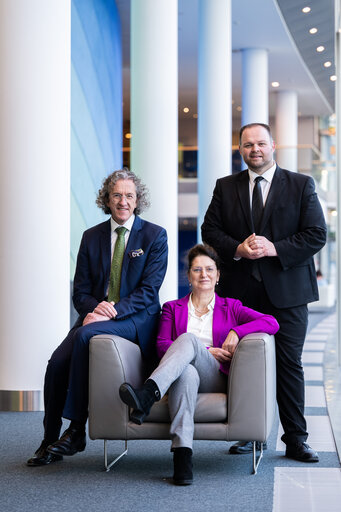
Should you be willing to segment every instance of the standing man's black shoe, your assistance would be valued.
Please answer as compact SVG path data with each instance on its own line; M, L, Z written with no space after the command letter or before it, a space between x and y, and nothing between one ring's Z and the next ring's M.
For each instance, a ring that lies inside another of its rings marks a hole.
M173 481L175 485L190 485L193 483L192 460L192 449L185 447L180 447L173 450L174 453L173 458L174 470Z
M239 441L231 446L229 450L230 455L231 454L245 454L252 453L253 451L253 442L251 441ZM256 450L260 451L261 447L261 444L258 440L256 443ZM265 441L263 444L263 450L267 450L267 444Z
M161 398L160 392L158 386L152 379L148 379L140 389L134 388L128 383L123 383L119 389L119 394L122 401L133 409L130 415L130 420L141 426L146 416L148 415L153 404Z
M33 457L28 460L26 464L29 466L42 466L46 465L62 460L63 458L61 455L49 453L46 448L50 445L50 441L43 440L40 446L36 451Z
M71 456L78 452L84 451L86 444L86 436L84 430L79 430L75 428L69 427L62 435L59 440L52 444L47 448L47 451L52 454Z
M289 458L304 462L319 462L319 458L317 452L312 449L306 442L298 442L291 445L287 445L285 455Z

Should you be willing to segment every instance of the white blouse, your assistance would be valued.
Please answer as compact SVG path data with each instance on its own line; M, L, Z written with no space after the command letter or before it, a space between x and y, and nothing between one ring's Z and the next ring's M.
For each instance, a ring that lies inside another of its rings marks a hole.
M213 311L215 303L215 294L211 301L208 305L208 312L205 314L199 317L196 312L192 302L192 293L189 298L188 307L188 322L187 331L197 336L204 345L208 348L213 346L212 330L213 322Z

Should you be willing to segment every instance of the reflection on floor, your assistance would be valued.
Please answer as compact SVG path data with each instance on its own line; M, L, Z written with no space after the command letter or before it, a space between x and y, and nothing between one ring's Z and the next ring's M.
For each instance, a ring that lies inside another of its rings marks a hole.
M335 390L331 378L323 383L324 374L323 367L325 350L327 342L326 357L327 361L330 350L334 354L333 361L335 367L335 351L333 345L335 345L336 315L331 314L311 329L307 336L302 359L305 373L306 416L309 435L308 443L320 453L325 452L336 452L336 447L327 407L326 394L335 397ZM340 511L341 495L341 476L340 467L334 468L323 468L320 464L309 464L297 466L293 460L293 467L275 467L274 489L273 512L292 511L336 512ZM283 452L285 447L281 440L283 431L280 425L278 434L276 450ZM338 429L341 423L341 416L337 423L339 424L332 427ZM341 401L340 393L337 400ZM326 369L326 376L330 370Z

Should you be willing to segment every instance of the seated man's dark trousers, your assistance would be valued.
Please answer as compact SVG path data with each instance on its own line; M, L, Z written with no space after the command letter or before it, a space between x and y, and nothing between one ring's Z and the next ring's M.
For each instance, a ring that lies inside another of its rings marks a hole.
M88 383L89 361L89 342L92 336L99 334L115 334L137 343L137 334L135 325L131 318L120 320L111 320L100 322L95 322L81 327L78 320L61 344L54 352L49 360L45 376L44 391L44 402L45 406L44 427L45 432L44 439L52 443L59 438L62 422L62 417L85 424L88 416Z

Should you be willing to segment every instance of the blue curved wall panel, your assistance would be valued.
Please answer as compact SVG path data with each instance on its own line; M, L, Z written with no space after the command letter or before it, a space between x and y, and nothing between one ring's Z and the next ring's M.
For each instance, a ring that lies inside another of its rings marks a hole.
M111 172L122 167L122 70L121 47L121 27L117 8L114 0L72 0L71 31L71 278L73 279L77 254L82 233L87 228L106 219L95 203L96 195L104 178Z

